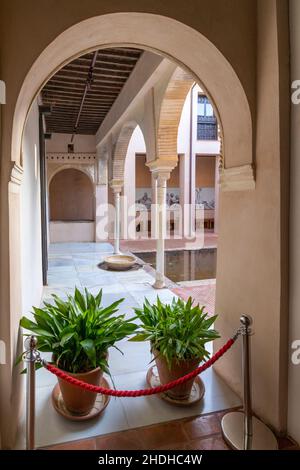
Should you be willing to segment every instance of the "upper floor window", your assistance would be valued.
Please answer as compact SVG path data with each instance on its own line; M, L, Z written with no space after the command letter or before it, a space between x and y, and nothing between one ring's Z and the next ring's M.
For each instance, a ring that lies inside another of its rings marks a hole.
M214 114L212 105L206 95L198 94L197 119L197 140L217 140L217 120Z

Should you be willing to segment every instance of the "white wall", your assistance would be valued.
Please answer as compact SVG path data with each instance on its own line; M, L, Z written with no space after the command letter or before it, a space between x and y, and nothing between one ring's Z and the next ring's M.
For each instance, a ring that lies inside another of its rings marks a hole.
M125 163L124 178L124 194L127 198L128 206L135 204L136 196L135 165L135 159L137 153L141 153L146 154L146 149L143 134L139 126L137 126L134 131L130 140L127 151Z
M22 193L21 202L21 223L22 257L21 261L22 269L22 284L23 288L22 295L22 306L23 314L31 310L32 305L39 305L42 291L42 267L41 244L41 220L40 197L39 162L39 133L38 122L39 118L37 101L32 106L26 125L24 134L22 151L24 174L21 189Z
M289 320L290 340L290 346L294 340L300 340L300 291L299 287L300 281L300 187L299 183L300 179L300 136L299 132L300 118L300 104L292 104L291 115L291 163L290 182L291 186L290 201L290 316ZM288 407L288 433L299 443L300 441L300 407L299 403L300 383L300 365L294 365L290 358L289 363L289 384ZM291 68L291 81L300 80L300 4L299 0L290 0L290 14Z
M199 85L196 84L193 88L193 101L192 99L193 104L192 115L193 115L192 138L192 150L194 154L213 155L217 155L219 152L219 141L209 141L197 140L197 103L198 93L203 92ZM182 154L189 152L190 132L190 112L191 94L191 90L187 96L183 108L178 131L178 141L177 139L178 153Z
M52 153L60 153L60 152L64 153L68 152L68 144L71 143L71 135L69 134L57 133L53 133L51 139L46 141L46 151ZM79 134L75 136L73 141L74 147L74 152L81 153L96 153L96 139L94 135L83 135Z
M74 242L93 242L95 239L95 222L73 222L53 221L49 222L50 231L50 237L51 243Z

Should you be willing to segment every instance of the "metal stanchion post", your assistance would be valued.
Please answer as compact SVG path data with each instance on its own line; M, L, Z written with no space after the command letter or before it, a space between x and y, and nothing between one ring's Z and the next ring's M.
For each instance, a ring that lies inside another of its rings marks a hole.
M36 350L37 342L37 338L33 335L28 337L25 341L26 352L24 358L27 365L26 390L26 450L33 450L35 447L35 365L38 354Z
M240 330L243 337L242 352L243 385L244 389L243 396L244 408L243 412L230 412L223 417L221 425L224 439L230 447L236 450L276 450L278 447L276 438L270 429L258 419L252 415L251 375L250 346L250 340L252 320L250 316L242 315L240 319L241 326Z

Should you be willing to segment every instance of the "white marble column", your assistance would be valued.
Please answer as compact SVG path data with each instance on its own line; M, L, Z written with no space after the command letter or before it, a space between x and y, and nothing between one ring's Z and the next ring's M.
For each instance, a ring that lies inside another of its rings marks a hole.
M114 254L120 254L120 191L114 189L114 203L115 211L114 232Z
M151 199L152 201L151 206L151 210L149 216L151 219L151 238L156 239L158 238L157 227L157 181L152 172L151 176L152 184L152 190Z
M156 253L156 278L153 287L160 289L165 287L165 248L166 226L166 203L167 185L167 181L170 176L170 172L164 171L159 171L154 173L154 176L156 180L156 191L157 203L156 220L155 225L157 230Z
M114 253L116 254L120 254L120 229L121 213L120 215L121 209L121 203L120 198L123 186L123 181L121 180L111 180L110 185L111 188L113 192L114 198Z

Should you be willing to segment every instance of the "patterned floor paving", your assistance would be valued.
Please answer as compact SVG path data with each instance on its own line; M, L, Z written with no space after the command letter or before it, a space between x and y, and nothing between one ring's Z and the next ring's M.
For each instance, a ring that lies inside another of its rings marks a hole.
M215 313L215 302L216 284L216 280L207 280L205 281L193 282L193 281L185 283L184 282L180 283L180 286L171 288L172 292L186 301L187 301L190 296L194 299L194 303L205 307L205 311L212 317Z
M75 441L47 447L44 449L51 450L188 450L229 450L229 448L223 439L221 431L221 420L226 411L198 417L187 418L167 423L158 424L137 429L119 432L93 438ZM299 450L299 446L289 438L278 438L278 450Z
M173 421L220 411L230 408L240 406L240 400L212 369L205 371L202 375L206 390L204 398L199 404L186 408L179 408L165 402L157 396L134 398L112 398L104 413L99 418L84 422L71 422L57 414L51 403L51 393L57 379L46 370L42 369L37 372L36 433L36 446L40 447L92 438L99 436ZM142 268L136 271L124 272L112 272L99 269L98 265L107 255L112 253L112 246L108 243L69 243L50 245L48 285L44 290L43 299L49 301L53 293L64 296L73 291L75 286L82 290L86 286L93 294L103 289L103 304L107 305L120 298L124 298L119 311L129 317L133 316L133 307L142 306L145 297L154 302L158 294L162 302L170 302L176 294L167 288L156 291L152 286L154 280L152 274ZM113 349L109 350L109 360L110 370L117 389L138 389L146 387L146 375L151 359L149 344L121 341L118 345L124 355ZM20 431L17 448L24 448L24 420Z

